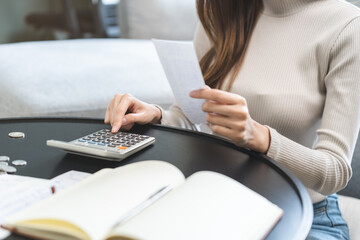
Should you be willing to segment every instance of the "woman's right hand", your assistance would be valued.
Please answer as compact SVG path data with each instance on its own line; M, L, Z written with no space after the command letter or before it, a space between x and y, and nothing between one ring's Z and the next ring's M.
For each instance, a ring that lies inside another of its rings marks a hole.
M131 129L135 123L143 124L150 123L159 123L162 115L161 110L157 107L151 104L146 103L139 100L129 94L116 94L108 106L107 109L104 122L112 126L112 132L115 133L119 131L120 129L127 130Z

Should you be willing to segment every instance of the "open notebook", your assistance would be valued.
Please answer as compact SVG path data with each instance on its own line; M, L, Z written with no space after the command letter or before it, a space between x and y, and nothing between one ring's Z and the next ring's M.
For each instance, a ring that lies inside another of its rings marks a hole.
M94 174L76 185L40 202L5 220L2 227L16 233L40 239L157 239L261 239L265 238L281 217L283 213L281 209L263 197L234 180L221 174L207 171L198 172L185 179L183 174L174 166L166 162L150 160L131 164L113 169L104 169Z

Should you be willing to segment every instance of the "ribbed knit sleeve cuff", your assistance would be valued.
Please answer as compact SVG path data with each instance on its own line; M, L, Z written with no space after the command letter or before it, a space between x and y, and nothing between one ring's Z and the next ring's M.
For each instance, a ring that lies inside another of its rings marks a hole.
M173 118L172 113L163 109L164 108L160 108L162 112L161 124L164 125L173 126L174 124L172 120Z
M154 104L152 104L156 107L161 111L161 115L160 124L163 125L174 126L174 113L165 110L161 107L158 105Z
M174 124L172 120L174 118L172 113L169 113L171 112L165 110L160 106L156 104L152 104L156 107L161 111L161 115L160 124L163 125L173 126Z
M269 129L270 133L270 145L266 155L271 158L275 160L277 159L279 153L280 145L279 133L274 129L268 126L265 126Z
M163 122L165 122L164 119L164 112L165 112L163 108L160 106L156 104L151 104L154 106L159 109L161 113L160 124L162 124L166 125L167 124Z
M169 110L165 110L161 107L157 105L153 104L153 105L159 109L160 109L162 116L160 122L163 125L171 126L175 127L184 128L192 130L196 130L196 126L191 123L186 117L181 110L177 105L173 105Z

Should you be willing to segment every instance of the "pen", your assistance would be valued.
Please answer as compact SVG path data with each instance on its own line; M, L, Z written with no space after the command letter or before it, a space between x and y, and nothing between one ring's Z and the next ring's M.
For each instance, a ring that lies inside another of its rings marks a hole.
M133 209L128 212L124 215L122 219L121 219L113 226L115 227L125 222L131 218L136 215L150 205L156 200L163 196L164 195L172 189L171 186L165 186L161 188L148 197L145 201L141 203Z

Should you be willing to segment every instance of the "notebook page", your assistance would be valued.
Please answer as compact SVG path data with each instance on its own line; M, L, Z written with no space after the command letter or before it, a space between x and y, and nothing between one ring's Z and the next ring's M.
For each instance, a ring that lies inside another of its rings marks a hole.
M112 234L115 236L123 236L137 239L158 240L173 239L171 240L196 239L239 239L246 240L263 239L268 233L283 214L281 209L260 195L256 193L239 183L223 175L212 172L198 172L189 177L184 184L173 190L135 217L123 225L116 228Z
M205 100L191 98L188 94L192 91L206 87L204 81L194 47L192 42L158 40L152 39L161 62L168 81L178 104L190 121L195 124L206 123L206 113L202 111L202 106Z
M75 225L84 231L93 239L103 239L106 234L122 216L130 210L138 205L165 185L169 185L174 186L179 184L184 180L184 176L179 170L169 163L157 161L145 161L127 165L113 170L109 169L102 170L89 177L72 188L67 189L40 203L22 212L8 220L8 224L31 219L54 219L66 221Z

